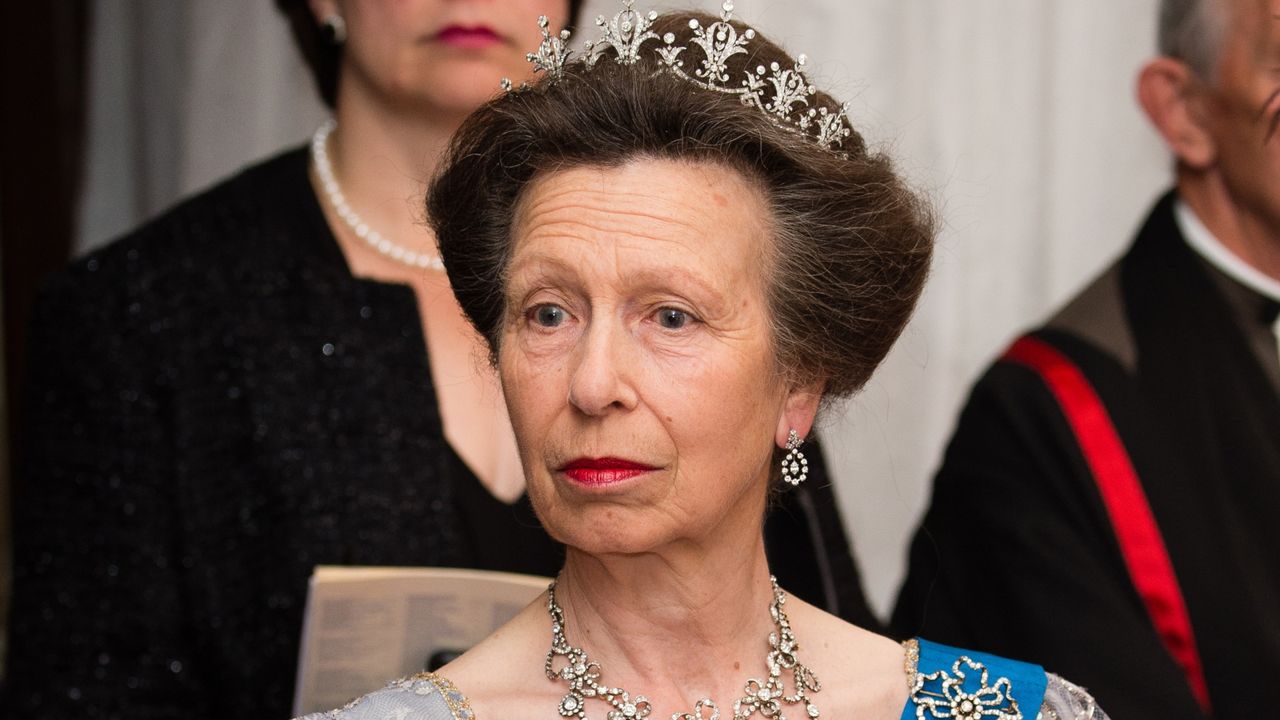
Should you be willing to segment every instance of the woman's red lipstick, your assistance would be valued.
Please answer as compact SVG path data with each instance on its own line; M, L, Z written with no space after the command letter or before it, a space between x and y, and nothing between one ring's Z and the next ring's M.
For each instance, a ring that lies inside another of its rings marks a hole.
M451 25L439 31L433 38L438 42L455 47L473 49L487 47L501 41L501 37L493 30L485 26L473 26Z
M659 468L632 461L609 457L602 458L578 458L562 466L559 470L576 483L591 486L605 485L620 482Z

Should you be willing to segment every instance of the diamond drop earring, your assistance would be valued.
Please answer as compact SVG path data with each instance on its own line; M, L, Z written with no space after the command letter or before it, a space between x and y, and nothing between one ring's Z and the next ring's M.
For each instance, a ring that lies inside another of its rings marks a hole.
M781 462L781 471L783 481L793 486L798 486L807 478L808 466L807 459L799 449L803 441L793 428L789 433L786 445L788 452Z

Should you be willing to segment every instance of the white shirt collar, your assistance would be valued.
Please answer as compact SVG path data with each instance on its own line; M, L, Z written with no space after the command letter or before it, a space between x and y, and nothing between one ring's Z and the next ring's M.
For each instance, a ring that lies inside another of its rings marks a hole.
M1280 282L1263 273L1247 263L1224 246L1201 221L1192 209L1178 198L1174 205L1175 220L1188 245L1198 254L1224 274L1243 285L1266 297L1280 302Z

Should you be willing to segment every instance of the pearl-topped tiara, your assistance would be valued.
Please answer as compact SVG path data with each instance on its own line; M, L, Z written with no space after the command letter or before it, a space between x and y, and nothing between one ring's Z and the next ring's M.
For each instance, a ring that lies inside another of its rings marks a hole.
M801 53L792 67L783 67L777 62L746 69L739 78L731 77L726 66L730 57L749 52L748 47L757 32L749 28L740 33L731 23L733 4L730 0L723 3L719 21L704 28L696 18L688 20L693 36L689 45L675 45L676 36L669 32L660 36L650 28L659 15L654 11L643 13L634 9L632 0L624 0L624 8L609 20L599 16L595 22L602 30L602 38L584 45L581 61L591 68L612 48L615 62L634 66L644 52L653 52L661 69L707 90L740 96L742 104L758 109L779 127L807 136L824 148L836 152L852 131L843 103L835 113L824 107L812 107L810 99L817 91L802 72L807 57ZM538 18L543 39L536 52L526 55L536 70L544 72L554 80L562 76L573 52L566 46L570 36L568 29L553 35L546 16ZM502 88L508 92L515 91L509 79L502 79ZM687 69L685 60L699 57L691 71Z

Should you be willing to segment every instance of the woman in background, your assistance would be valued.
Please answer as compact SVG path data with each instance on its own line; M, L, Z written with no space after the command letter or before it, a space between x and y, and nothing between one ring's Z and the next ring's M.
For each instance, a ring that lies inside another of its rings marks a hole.
M438 263L433 236L421 222L418 198L452 132L469 112L493 95L501 77L526 77L525 53L538 37L533 18L546 13L555 27L570 24L579 3L547 0L281 1L335 116L307 146L263 163L190 200L49 280L33 325L22 495L15 502L15 590L5 711L16 717L286 717L292 697L307 579L318 564L457 566L553 574L563 552L540 528L527 500L505 408ZM815 601L855 616L865 610L829 490L815 487L811 495L792 495L780 519L796 527L777 535L788 565L809 582Z

